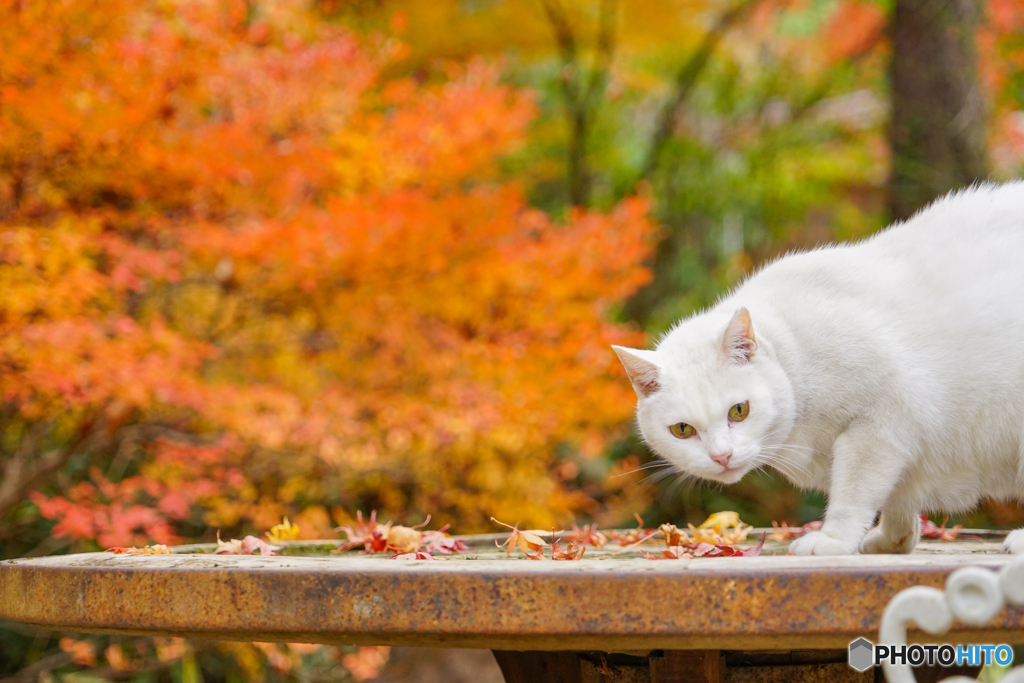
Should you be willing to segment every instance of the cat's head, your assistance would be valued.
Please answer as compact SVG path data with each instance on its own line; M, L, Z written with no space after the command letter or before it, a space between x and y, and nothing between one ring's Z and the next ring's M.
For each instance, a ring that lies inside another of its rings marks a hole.
M728 322L717 310L692 318L673 330L654 351L614 347L638 395L637 420L645 441L656 453L687 474L726 483L734 483L756 466L769 462L791 428L793 407L792 391L787 376L772 356L759 348L751 317L745 308L739 308Z

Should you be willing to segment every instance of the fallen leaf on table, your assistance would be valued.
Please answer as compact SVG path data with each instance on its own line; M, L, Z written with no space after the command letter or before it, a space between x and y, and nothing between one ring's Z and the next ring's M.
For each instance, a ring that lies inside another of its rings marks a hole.
M752 527L742 522L737 512L726 511L712 514L698 527L688 523L689 534L672 524L668 523L660 525L656 531L644 528L642 518L636 515L639 525L637 529L625 533L609 532L610 536L624 547L617 554L647 541L660 534L667 548L683 546L692 549L701 543L713 546L732 546L746 539ZM676 554L670 553L665 558L678 558ZM650 559L663 559L651 557L645 554Z
M963 525L956 525L947 529L945 526L948 520L948 514L944 519L941 525L936 525L933 521L929 520L926 514L921 514L921 537L936 539L942 541L952 541L958 538L969 538L981 541L980 537L974 536L965 536L960 534Z
M658 530L662 535L666 546L671 548L682 544L691 542L690 538L685 532L681 531L673 524L666 523L659 526Z
M791 540L800 536L803 532L802 528L789 526L784 520L780 526L778 522L772 521L773 531L769 536L769 539L779 542L783 542Z
M446 526L439 530L423 532L422 543L425 550L431 553L449 554L469 550L469 547L463 541L456 539L445 533Z
M143 548L129 547L120 547L108 548L105 552L111 552L115 554L172 554L167 545L157 544L155 545L148 545Z
M744 549L734 545L729 545L700 543L693 546L685 546L693 550L695 557L720 557L743 556L751 557L760 555L767 535L763 534L761 541L758 545L753 547Z
M739 518L739 514L733 511L724 511L710 515L699 527L688 525L691 534L696 542L703 542L715 545L733 545L746 539L752 527L742 522Z
M369 520L364 522L361 510L357 512L357 521L354 527L346 526L340 526L336 530L345 533L349 539L336 550L343 551L359 545L364 545L364 552L371 553L388 551L388 537L392 523L378 524L376 520L376 509L370 513Z
M386 538L388 546L397 550L407 552L419 549L422 542L423 533L414 528L399 525L391 527Z
M644 523L639 514L634 513L634 517L638 522L638 527L622 533L613 530L608 532L608 537L623 547L633 545L648 539L654 535L655 530L644 527Z
M570 541L565 549L560 546L556 538L552 540L551 559L562 561L576 561L581 560L585 552L586 547L583 543L577 540Z
M819 530L824 522L818 521L810 522L801 526L789 526L787 522L782 522L781 525L773 520L772 524L774 531L767 537L771 540L779 542L783 542L791 540L801 536L806 533Z
M399 554L387 559L398 560L436 560L430 553L420 550L417 551Z
M582 528L573 523L571 532L564 539L569 542L577 542L593 546L597 548L602 548L608 541L607 536L599 531L596 525L584 525Z
M751 548L743 549L742 552L744 556L751 557L755 557L760 555L763 549L766 537L766 534L762 534L762 538L760 542L757 546Z
M428 514L425 520L416 526L410 527L400 525L391 527L386 536L388 547L396 550L408 552L418 550L423 542L424 532L420 530L430 522L431 516Z
M639 552L648 560L681 559L691 557L690 553L683 547L676 545L660 551L656 553L649 553L641 549Z
M376 510L372 510L368 519L364 520L362 511L356 511L356 524L337 527L336 530L345 533L348 539L332 553L343 552L362 545L364 553L398 553L402 554L417 551L426 546L426 551L447 554L469 549L463 542L454 540L444 532L448 526L436 531L425 531L421 529L430 522L430 515L421 523L411 527L400 525L395 525L390 521L383 524L377 522Z
M492 521L511 530L509 536L504 543L499 544L495 541L497 548L506 547L506 558L510 555L512 548L518 546L523 553L530 559L538 560L543 558L543 548L549 546L540 535L545 535L549 532L537 530L518 530L518 523L514 526L503 523L491 517ZM538 554L532 556L531 551Z
M761 541L757 546L749 548L741 548L735 545L713 544L702 542L691 544L684 544L672 546L664 550L658 551L661 555L639 551L648 560L695 558L700 557L737 557L741 556L752 557L760 555L765 541L765 535L763 535Z
M287 517L284 517L282 523L274 526L269 531L265 533L269 542L274 543L285 541L295 540L299 533L299 526L291 524Z
M271 556L275 555L275 550L280 549L278 546L274 546L254 536L249 535L240 540L238 539L232 539L229 541L221 541L218 531L217 540L217 547L213 554L255 555L258 549L261 556Z
M711 515L698 527L702 529L713 529L720 534L724 533L725 529L739 526L741 524L738 513L733 511L722 511Z

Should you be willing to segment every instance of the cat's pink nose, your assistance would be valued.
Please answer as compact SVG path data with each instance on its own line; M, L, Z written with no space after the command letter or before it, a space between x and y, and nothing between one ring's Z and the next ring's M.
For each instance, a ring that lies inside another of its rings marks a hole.
M711 459L725 467L727 467L732 454L731 450L730 452L726 452L718 454L711 454Z

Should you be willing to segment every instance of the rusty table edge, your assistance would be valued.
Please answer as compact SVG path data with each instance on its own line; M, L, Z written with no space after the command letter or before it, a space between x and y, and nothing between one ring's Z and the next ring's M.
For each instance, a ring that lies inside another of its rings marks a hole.
M234 640L482 647L497 649L770 649L843 647L855 637L875 635L884 605L901 589L915 585L942 586L947 576L961 564L917 558L917 564L846 567L796 565L792 558L731 558L727 561L550 563L509 562L413 563L360 560L308 561L292 558L201 556L95 556L82 566L84 556L0 562L0 618L61 630L180 636ZM959 626L943 642L1024 642L1024 610L1006 609L991 625L978 629ZM969 563L996 568L1008 560L1004 556L978 556Z

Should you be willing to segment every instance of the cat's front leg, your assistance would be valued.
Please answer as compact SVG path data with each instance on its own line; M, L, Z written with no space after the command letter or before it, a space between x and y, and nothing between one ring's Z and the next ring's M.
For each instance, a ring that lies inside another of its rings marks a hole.
M903 509L883 508L880 522L878 526L868 532L860 546L860 553L911 553L915 547L920 536L920 528L921 520L916 511L909 512Z
M900 450L877 435L881 432L865 422L852 427L837 438L833 446L831 473L829 492L829 502L821 530L807 534L793 541L789 549L793 555L833 555L856 554L867 531L872 527L878 510L882 509L890 497L905 463Z

